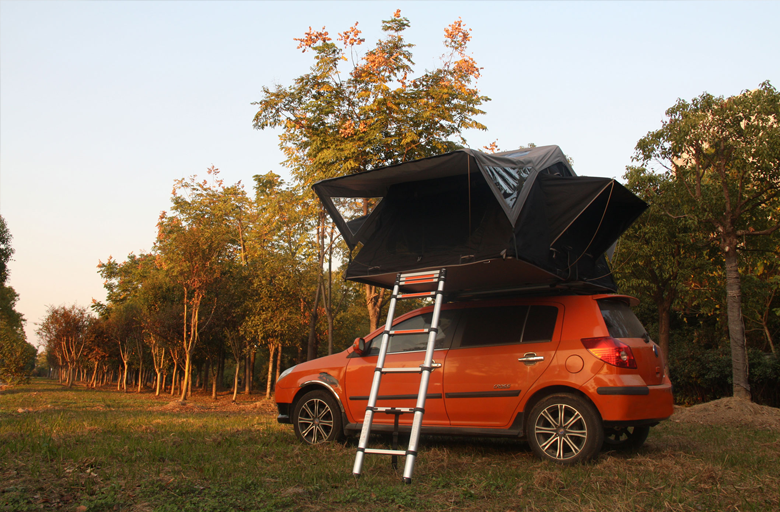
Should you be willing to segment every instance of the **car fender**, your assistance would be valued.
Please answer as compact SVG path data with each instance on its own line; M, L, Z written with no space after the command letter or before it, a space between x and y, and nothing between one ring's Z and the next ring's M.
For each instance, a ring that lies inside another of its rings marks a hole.
M345 414L345 409L340 396L330 384L319 378L315 379L301 383L299 391L296 394L293 402L293 406L301 396L315 387L326 388L336 400L342 413Z

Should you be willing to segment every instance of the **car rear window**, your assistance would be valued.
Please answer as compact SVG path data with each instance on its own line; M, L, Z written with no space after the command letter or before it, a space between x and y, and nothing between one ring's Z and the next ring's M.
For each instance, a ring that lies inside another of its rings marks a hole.
M614 299L603 299L598 301L599 306L610 336L614 338L643 338L646 334L646 330L630 308L629 305L622 301Z
M553 306L517 306L478 308L467 310L463 332L460 343L460 347L488 346L551 341L557 318L557 308Z

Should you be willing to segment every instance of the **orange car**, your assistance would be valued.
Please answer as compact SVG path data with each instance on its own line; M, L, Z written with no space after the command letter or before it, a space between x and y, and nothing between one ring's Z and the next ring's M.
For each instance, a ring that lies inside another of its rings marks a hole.
M629 307L638 303L637 299L619 295L562 295L451 303L443 305L433 360L442 365L431 373L426 402L422 433L512 437L525 436L536 456L562 463L573 463L595 457L604 446L615 448L636 448L644 443L650 428L673 413L672 385L665 373L660 351ZM297 365L282 373L275 388L280 423L292 423L297 437L310 445L334 440L361 430L383 327L343 352ZM382 377L377 406L414 407L420 379L392 372ZM419 367L427 341L427 334L391 338L385 367ZM425 307L399 317L393 324L399 329L421 329L430 326L433 307ZM392 431L394 416L375 415L372 431ZM401 431L409 429L411 418L400 418Z

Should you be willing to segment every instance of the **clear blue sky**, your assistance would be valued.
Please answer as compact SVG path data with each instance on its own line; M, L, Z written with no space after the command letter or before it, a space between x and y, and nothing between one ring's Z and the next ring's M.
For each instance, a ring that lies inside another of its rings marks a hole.
M36 343L35 324L42 320L47 305L81 304L105 297L95 266L110 255L121 260L129 253L151 250L159 211L168 209L173 180L218 167L226 181L250 183L252 175L272 170L284 175L276 132L252 130L253 106L264 85L288 85L311 65L310 54L301 54L293 40L309 28L326 26L333 36L358 21L369 45L380 37L379 23L399 7L412 24L405 37L415 45L417 69L437 67L442 52L443 28L459 17L473 30L470 51L484 71L478 87L492 99L480 120L490 131L466 134L471 147L479 148L496 139L503 150L527 144L557 144L574 159L574 169L581 175L621 177L639 137L660 126L664 111L679 97L690 99L704 92L729 96L768 80L780 88L780 2L771 2L250 2L131 1L127 2L57 2L1 0L0 5L0 210L13 234L15 251L10 283L20 295L19 310L27 317L29 341Z

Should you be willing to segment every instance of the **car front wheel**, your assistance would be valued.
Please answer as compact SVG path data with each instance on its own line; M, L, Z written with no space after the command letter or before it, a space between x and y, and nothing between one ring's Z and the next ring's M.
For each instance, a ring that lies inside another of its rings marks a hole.
M325 391L315 390L307 393L296 402L292 420L296 436L305 443L313 445L340 439L342 435L342 423L338 405L333 397Z
M596 409L589 402L578 396L566 394L554 394L543 399L532 408L527 425L527 436L531 449L540 458L562 464L573 464L591 459L597 455L603 445L604 431L600 417Z

